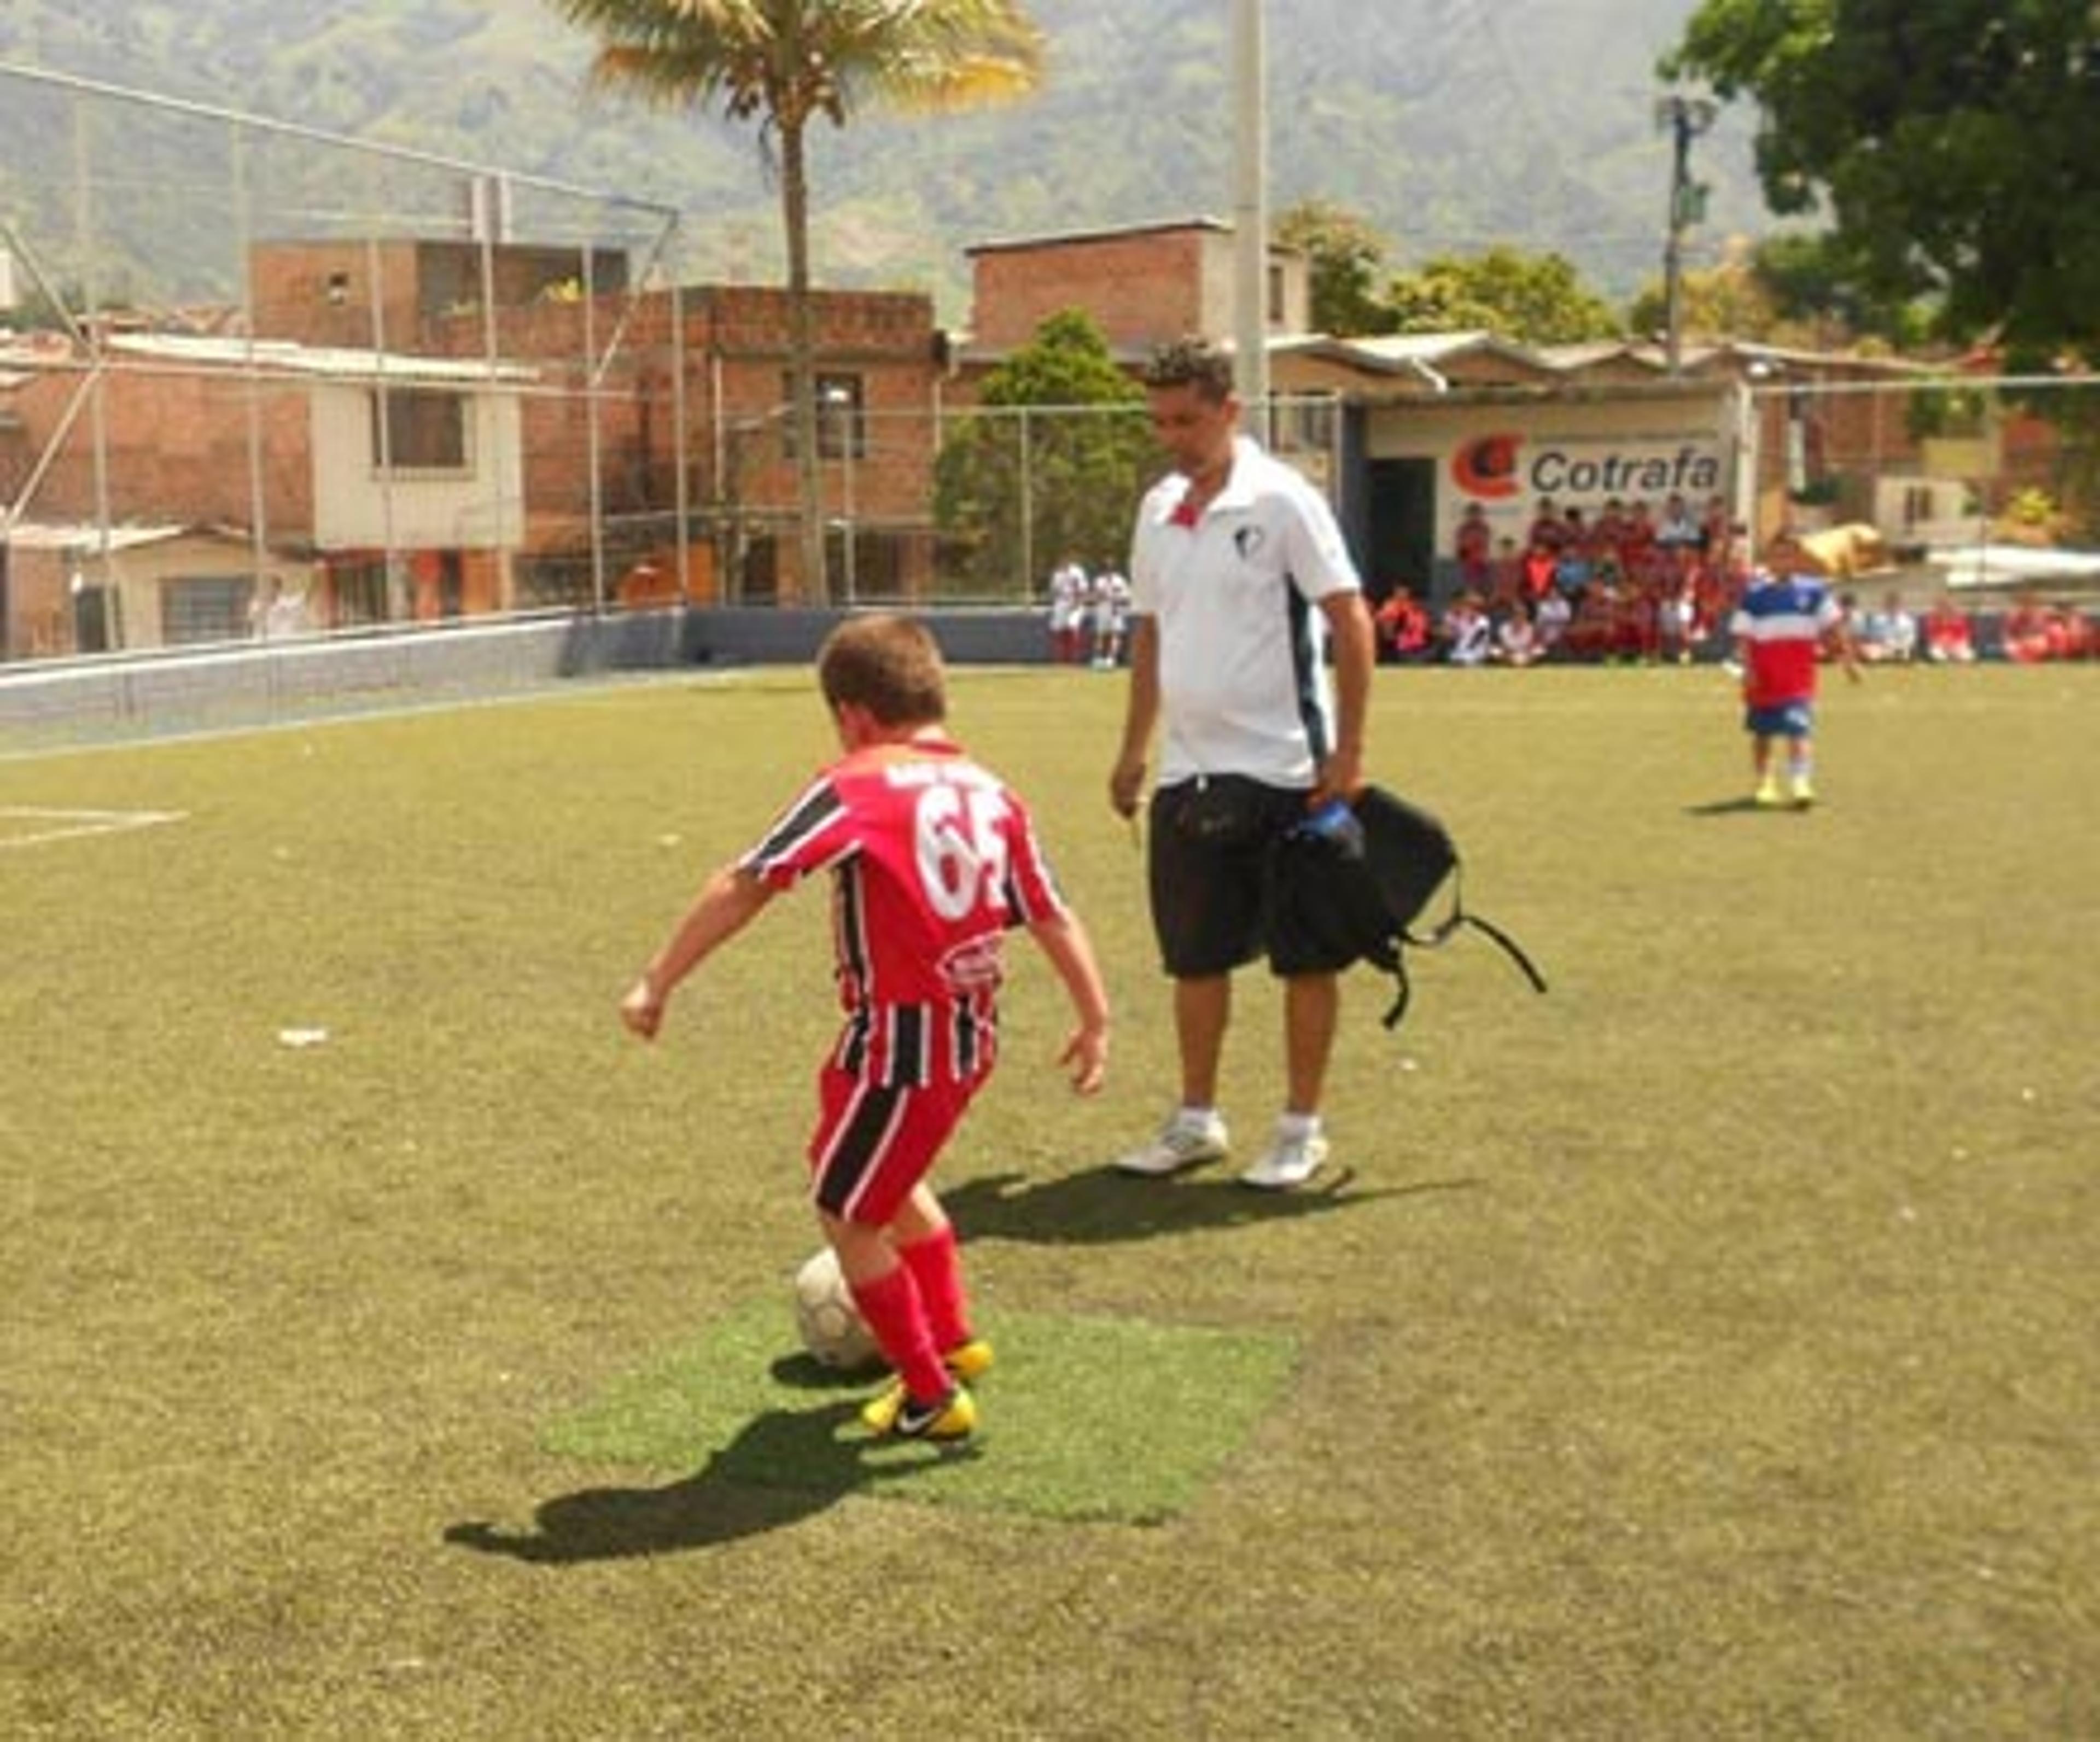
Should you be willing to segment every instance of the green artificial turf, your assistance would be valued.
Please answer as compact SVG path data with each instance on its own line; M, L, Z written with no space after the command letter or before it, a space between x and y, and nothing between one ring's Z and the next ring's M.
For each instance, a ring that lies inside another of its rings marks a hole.
M1261 1418L1282 1405L1295 1348L1290 1337L1166 1325L1134 1320L1082 1319L1006 1312L993 1325L999 1365L977 1389L983 1426L967 1447L871 1442L856 1416L859 1405L880 1387L829 1372L805 1355L779 1352L792 1325L782 1302L768 1299L746 1304L549 1425L543 1439L549 1450L582 1461L703 1472L708 1480L835 1495L856 1492L1063 1519L1157 1524L1185 1509Z

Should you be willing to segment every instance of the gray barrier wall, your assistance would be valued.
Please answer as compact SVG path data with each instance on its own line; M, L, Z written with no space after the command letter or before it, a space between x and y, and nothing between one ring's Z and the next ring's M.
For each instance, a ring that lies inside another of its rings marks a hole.
M695 668L807 663L840 612L768 609L668 611L596 618L570 617L155 655L0 668L0 732L19 742L84 740L209 730L515 693L580 677ZM957 664L1039 664L1048 656L1047 635L1041 614L1008 609L925 612L950 659Z
M808 662L842 612L825 611L704 609L538 620L139 656L0 667L0 739L15 748L241 727L393 708L438 704L524 692L580 677L694 668L797 664ZM1035 664L1048 659L1048 631L1041 612L1010 608L924 611L951 662L959 664ZM1996 612L1971 614L1979 655L1997 657Z

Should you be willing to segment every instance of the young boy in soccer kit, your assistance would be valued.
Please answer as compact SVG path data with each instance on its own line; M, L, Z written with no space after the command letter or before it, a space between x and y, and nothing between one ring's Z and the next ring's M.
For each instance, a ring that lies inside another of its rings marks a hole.
M816 1212L857 1304L897 1380L862 1412L876 1434L952 1441L974 1431L977 1409L965 1383L991 1365L990 1346L972 1334L955 1235L926 1177L995 1061L1003 934L1024 926L1062 981L1076 1020L1058 1057L1079 1093L1096 1092L1106 1068L1109 1007L1085 928L1060 896L1022 800L946 734L944 669L930 632L908 618L878 615L853 619L833 632L818 657L818 679L844 754L816 776L752 849L715 872L622 1001L620 1017L633 1034L653 1040L673 989L779 894L820 871L831 873L836 977L845 1020L818 1078L818 1118L807 1148Z
M1856 652L1840 606L1820 577L1807 571L1807 558L1795 537L1782 531L1767 547L1768 566L1746 589L1730 623L1743 673L1745 730L1751 735L1756 804L1769 809L1785 803L1771 759L1775 739L1785 739L1792 802L1804 808L1813 803L1813 716L1821 650L1826 642L1836 646L1851 681L1860 680Z

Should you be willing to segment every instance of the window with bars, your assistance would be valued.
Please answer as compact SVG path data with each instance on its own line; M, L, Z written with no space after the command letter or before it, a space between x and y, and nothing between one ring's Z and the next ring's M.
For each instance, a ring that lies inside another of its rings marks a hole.
M254 577L245 575L168 577L161 580L160 590L161 641L165 646L183 646L239 639L251 633L251 607L255 593Z

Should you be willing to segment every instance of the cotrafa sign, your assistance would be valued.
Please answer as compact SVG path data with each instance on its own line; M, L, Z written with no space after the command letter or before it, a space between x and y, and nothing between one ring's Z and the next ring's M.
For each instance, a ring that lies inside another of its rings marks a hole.
M1449 482L1461 499L1489 505L1549 496L1563 504L1610 498L1704 498L1724 489L1723 461L1719 443L1710 439L1554 438L1498 431L1467 438L1452 452Z

